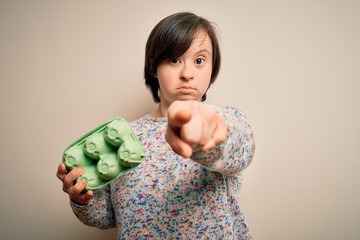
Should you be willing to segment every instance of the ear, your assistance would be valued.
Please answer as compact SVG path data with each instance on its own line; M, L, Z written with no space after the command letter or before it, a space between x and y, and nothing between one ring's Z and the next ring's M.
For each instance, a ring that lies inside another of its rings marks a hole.
M153 76L153 77L158 78L157 73L157 69L153 69L155 70Z

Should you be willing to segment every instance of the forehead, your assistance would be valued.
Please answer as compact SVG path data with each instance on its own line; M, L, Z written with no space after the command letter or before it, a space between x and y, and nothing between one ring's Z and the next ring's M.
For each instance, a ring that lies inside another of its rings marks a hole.
M194 37L190 46L190 47L187 52L191 51L200 50L207 50L210 54L212 51L212 43L210 38L208 34L205 30L201 29L199 30L198 30Z

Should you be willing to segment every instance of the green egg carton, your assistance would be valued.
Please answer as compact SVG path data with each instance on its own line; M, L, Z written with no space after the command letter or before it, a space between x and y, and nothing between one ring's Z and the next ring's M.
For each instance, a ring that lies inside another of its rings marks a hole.
M103 187L115 179L123 175L140 164L144 157L144 151L140 143L129 124L124 118L114 118L97 127L83 136L81 137L64 150L63 161L69 171L78 167L83 167L84 173L75 181L77 182L83 179L87 180L86 189L95 191Z

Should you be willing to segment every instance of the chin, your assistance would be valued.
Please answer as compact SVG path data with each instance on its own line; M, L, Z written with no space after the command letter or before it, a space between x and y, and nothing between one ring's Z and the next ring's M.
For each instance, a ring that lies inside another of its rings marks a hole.
M201 101L201 98L196 97L191 95L182 95L180 96L179 97L178 95L177 100L185 101L190 100L197 101Z

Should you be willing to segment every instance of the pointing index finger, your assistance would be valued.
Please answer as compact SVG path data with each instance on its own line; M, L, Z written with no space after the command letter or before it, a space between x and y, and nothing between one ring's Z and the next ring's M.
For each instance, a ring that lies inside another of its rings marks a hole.
M174 102L170 107L168 111L168 119L169 125L173 128L181 128L185 123L189 122L192 117L192 113L190 109L186 108L187 105L186 105L181 102Z

